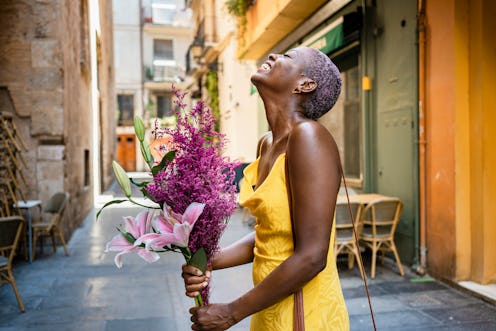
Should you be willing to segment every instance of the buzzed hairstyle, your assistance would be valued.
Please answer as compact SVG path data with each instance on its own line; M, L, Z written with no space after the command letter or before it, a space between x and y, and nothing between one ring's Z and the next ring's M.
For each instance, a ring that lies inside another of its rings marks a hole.
M327 55L316 49L311 48L311 57L306 64L305 75L317 83L317 88L304 103L304 114L309 118L316 120L329 111L335 104L341 92L341 76L338 68L330 59Z

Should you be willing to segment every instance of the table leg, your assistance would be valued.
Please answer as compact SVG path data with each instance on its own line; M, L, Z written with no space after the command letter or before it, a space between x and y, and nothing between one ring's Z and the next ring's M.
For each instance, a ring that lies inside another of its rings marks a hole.
M28 251L29 263L32 263L32 216L30 211L28 208L27 212L28 226Z

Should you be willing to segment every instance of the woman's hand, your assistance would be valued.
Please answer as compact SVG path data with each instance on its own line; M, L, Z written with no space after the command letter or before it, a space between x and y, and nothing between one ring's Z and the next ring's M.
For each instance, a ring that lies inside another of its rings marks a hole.
M187 264L182 265L182 276L184 280L186 292L186 295L193 298L199 295L204 288L207 287L210 280L210 276L211 274L210 269L206 271L205 275L197 268Z
M195 307L190 309L192 325L192 330L199 331L220 331L225 330L237 323L230 308L229 304L211 304L206 306L200 307Z

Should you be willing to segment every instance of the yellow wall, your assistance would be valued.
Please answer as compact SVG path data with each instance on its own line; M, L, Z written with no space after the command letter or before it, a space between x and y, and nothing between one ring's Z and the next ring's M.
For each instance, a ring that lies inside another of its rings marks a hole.
M496 43L491 33L496 30L496 4L489 0L429 0L427 4L427 77L426 81L427 135L427 238L429 270L434 274L452 280L470 280L487 283L496 281L496 224L493 213L496 196L496 149L493 143L496 120Z
M324 0L257 0L247 13L246 31L239 39L238 57L245 59L258 59L298 26L317 9L327 1Z
M494 33L496 30L496 3L491 0L476 0L470 2L470 90L470 111L471 123L470 141L472 178L470 190L472 199L471 218L472 222L471 249L472 262L471 269L471 278L476 281L482 283L496 282L496 222L494 218L494 208L496 197L496 148L493 142L495 137L496 119L496 44Z

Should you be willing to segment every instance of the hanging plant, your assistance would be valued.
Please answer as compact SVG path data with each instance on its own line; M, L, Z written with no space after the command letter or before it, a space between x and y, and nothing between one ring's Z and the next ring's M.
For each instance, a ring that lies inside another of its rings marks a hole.
M238 34L242 41L244 34L246 31L246 26L247 22L246 13L250 7L254 4L256 0L229 0L225 2L227 10L229 14L238 18L238 25L239 29Z
M218 76L217 71L212 70L207 73L206 78L206 87L210 100L209 104L212 114L215 118L215 124L214 128L218 133L220 130L220 119L221 121L219 102L218 80Z

